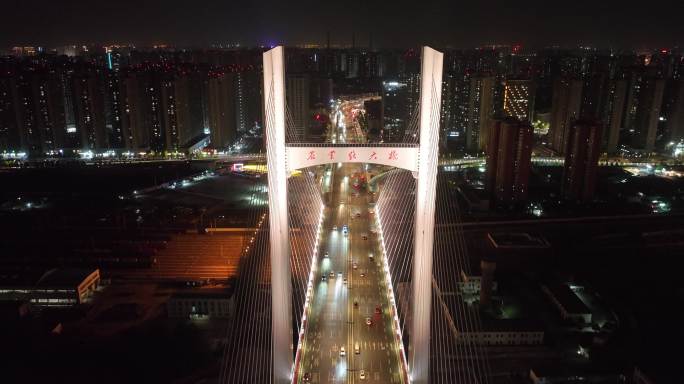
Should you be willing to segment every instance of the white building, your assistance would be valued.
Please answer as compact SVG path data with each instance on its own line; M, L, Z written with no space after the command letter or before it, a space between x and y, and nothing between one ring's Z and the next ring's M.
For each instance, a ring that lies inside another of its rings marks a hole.
M229 318L233 316L234 312L234 302L232 290L220 289L198 289L196 290L182 292L172 295L167 304L167 313L169 318L191 318L195 319L214 318Z

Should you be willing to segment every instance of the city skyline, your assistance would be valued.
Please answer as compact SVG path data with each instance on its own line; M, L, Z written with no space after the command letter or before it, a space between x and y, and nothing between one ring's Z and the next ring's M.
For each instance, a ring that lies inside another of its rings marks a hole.
M32 1L9 0L0 29L0 313L0 348L15 358L0 374L0 382L138 383L409 384L663 384L684 382L679 355L664 346L684 343L684 281L678 268L667 267L684 251L684 29L679 4L535 0L474 2L254 1Z

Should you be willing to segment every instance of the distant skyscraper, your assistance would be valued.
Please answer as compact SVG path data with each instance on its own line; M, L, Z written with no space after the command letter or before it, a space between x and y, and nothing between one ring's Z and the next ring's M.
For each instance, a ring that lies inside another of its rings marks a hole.
M204 127L203 111L202 106L205 98L202 90L203 88L204 76L196 71L190 74L180 75L176 77L174 90L175 94L178 129L178 140L179 146L183 147L189 142L203 133Z
M523 122L513 118L491 120L489 142L487 146L487 188L490 193L492 206L509 206L525 201L527 197L531 158L533 129L529 122Z
M95 68L83 68L75 72L73 79L74 112L77 130L80 134L81 138L81 148L92 150L107 148L109 144L105 129L104 102L103 98L104 94L101 90L101 81Z
M684 79L675 80L675 87L676 87L670 112L667 118L667 128L669 135L669 141L676 142L684 139Z
M583 201L589 201L593 198L596 180L596 175L601 148L601 141L602 131L600 122L587 120L580 120L573 123L568 131L567 144L565 152L565 159L562 186L562 194L565 199Z
M305 140L308 135L310 119L310 76L307 74L291 74L287 76L286 93L286 98L287 106L291 114L292 121L294 132L297 140Z
M655 145L665 86L665 80L661 78L638 73L636 73L631 76L627 108L626 123L626 127L630 136L630 143L633 148L641 149L647 152L651 152L655 149Z
M73 81L73 76L74 72L73 68L65 67L60 72L59 76L61 85L66 129L65 142L65 148L75 149L80 147L80 134L77 129L74 108Z
M494 99L494 88L495 82L493 76L477 76L471 78L470 85L468 115L466 130L466 148L470 151L475 151L479 152L484 151L488 141L488 137L489 119L491 119L494 113L493 107Z
M383 139L383 127L384 123L383 108L382 98L378 100L366 100L364 103L364 108L366 112L365 117L367 124L368 138L373 141L378 141Z
M123 107L122 118L124 122L122 128L124 135L125 147L137 150L151 150L157 152L168 150L173 151L176 144L178 128L176 118L176 111L173 84L173 80L170 74L157 71L155 68L129 72L123 79Z
M235 74L235 105L237 124L237 129L238 133L244 133L253 128L256 123L262 120L261 101L262 100L261 93L263 85L261 81L261 77L257 71L240 71Z
M506 79L504 86L504 112L506 116L514 117L522 121L529 121L532 117L534 109L534 102L535 92L533 82L530 80L524 80Z
M37 67L31 66L15 71L11 69L0 75L0 149L27 152L32 155L42 156L46 153L63 148L65 143L65 122L62 85L58 73L52 68Z
M16 92L16 80L10 73L6 75L0 73L0 151L16 151L21 149L19 133L19 129L15 113L18 100L15 96Z
M211 145L215 148L223 148L231 144L235 139L237 135L236 119L235 114L235 90L234 83L236 74L228 73L210 76L208 87L208 108L209 126L211 137Z
M411 111L410 105L415 95L412 94L412 79L408 78L397 81L387 81L383 82L383 94L382 94L384 110L384 134L385 140L390 142L400 140L403 136L410 117Z
M470 113L470 101L471 83L472 75L469 73L463 73L456 72L445 74L443 78L442 93L441 125L440 140L441 147L445 147L449 138L464 137L468 128ZM480 99L478 95L475 99Z
M620 79L609 82L608 89L606 107L604 110L603 118L605 129L603 136L603 148L609 153L616 152L619 141L622 124L624 110L627 91L627 84L626 80Z
M127 149L135 151L148 149L149 135L145 119L145 109L143 105L144 84L139 81L138 76L134 73L129 73L121 79L122 85L123 107L123 111L122 115L123 123L122 127L123 131L124 145Z
M163 79L161 80L160 89L160 106L162 114L162 118L164 133L164 149L170 152L178 150L181 144L179 138L178 108L176 94L176 82L172 75L168 75Z
M567 78L558 78L554 83L553 89L552 108L549 133L551 146L558 154L563 154L565 150L570 128L575 120L579 119L581 110L582 100L582 90L583 84L582 80Z
M347 51L346 58L346 78L356 78L359 76L360 58L360 54L356 49L352 49Z
M123 148L125 145L123 126L122 111L121 80L118 71L107 69L103 72L104 80L104 107L105 129L110 148Z

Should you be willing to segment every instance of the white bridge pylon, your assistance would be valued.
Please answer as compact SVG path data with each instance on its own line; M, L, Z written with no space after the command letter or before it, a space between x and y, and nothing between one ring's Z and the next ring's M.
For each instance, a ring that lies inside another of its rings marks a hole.
M372 163L392 166L409 170L417 177L411 309L408 368L411 383L429 383L430 324L432 289L432 274L435 208L442 76L443 54L429 47L422 48L420 119L420 141L418 146L395 146L339 145L323 146L287 145L285 138L285 85L284 48L280 46L263 53L265 130L266 137L269 198L269 238L271 269L272 311L272 342L273 384L292 383L294 354L292 320L292 298L287 197L287 177L295 169L331 163Z

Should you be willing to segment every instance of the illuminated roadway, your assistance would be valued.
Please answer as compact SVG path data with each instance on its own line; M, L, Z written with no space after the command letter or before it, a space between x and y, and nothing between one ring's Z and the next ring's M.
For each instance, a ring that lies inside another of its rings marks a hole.
M400 353L392 325L389 300L381 256L379 237L370 230L375 228L373 197L366 190L354 188L354 173L358 176L365 175L362 164L334 164L327 167L330 173L329 178L324 178L324 183L330 183L330 192L326 197L326 205L312 298L307 313L307 323L297 373L297 383L403 383L402 377ZM346 223L349 227L348 236L344 235L342 228ZM345 356L340 356L341 346L346 350ZM356 342L359 347L359 354L354 353ZM366 325L366 318L371 318L372 325ZM381 313L376 313L376 307L381 307ZM362 369L366 377L361 379ZM330 256L324 257L326 250ZM330 272L334 272L334 277L330 277ZM325 273L326 281L321 279ZM353 268L355 262L358 268Z

